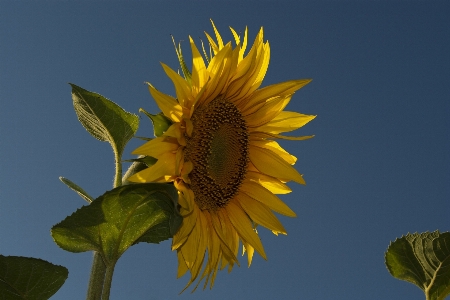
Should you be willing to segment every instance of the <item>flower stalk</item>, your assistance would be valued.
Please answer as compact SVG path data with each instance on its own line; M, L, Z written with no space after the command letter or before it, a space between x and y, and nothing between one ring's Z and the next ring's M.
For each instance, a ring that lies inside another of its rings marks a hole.
M87 295L86 300L108 300L109 298L113 274L115 266L115 261L107 266L103 260L102 255L98 252L94 251L94 255L89 282ZM122 171L121 156L116 149L114 149L115 163L115 167L114 188L118 187L122 185Z
M106 266L99 252L94 251L93 263L92 264L90 277L87 294L86 299L89 300L101 300L106 270Z

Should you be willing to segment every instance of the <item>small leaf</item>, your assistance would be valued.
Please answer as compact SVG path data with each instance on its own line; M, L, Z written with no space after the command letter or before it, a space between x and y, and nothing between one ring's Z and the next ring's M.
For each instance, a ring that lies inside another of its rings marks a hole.
M135 137L135 138L145 141L150 141L154 139L152 138L145 137L135 136Z
M157 159L149 156L143 156L136 159L125 160L125 162L133 162L124 175L122 179L122 183L123 185L130 184L135 184L132 182L128 182L127 179L136 173L137 173L151 166L156 163Z
M89 203L91 203L94 199L86 192L80 187L68 179L63 177L59 177L60 180L79 195Z
M107 264L115 261L132 245L138 242L141 237L148 234L156 226L174 228L174 224L180 224L182 219L176 208L177 192L173 185L169 184L147 183L149 184L132 184L119 187L107 192L93 201L89 206L84 206L52 228L52 236L57 244L65 250L73 252L96 251L100 253ZM161 237L161 230L157 230L156 237L148 238L142 241L159 240L171 238L175 230L166 231Z
M191 83L191 77L192 77L191 73L188 68L184 60L184 58L182 54L181 43L179 43L178 48L177 50L177 47L173 36L172 35L172 39L175 49L183 74L186 80L190 85Z
M165 131L172 125L172 121L168 118L162 113L159 113L155 115L153 115L144 110L144 109L140 108L138 112L143 112L146 116L150 118L153 124L155 137L159 137L162 136Z
M152 166L153 165L157 162L157 159L153 157L149 156L143 156L136 159L124 160L127 162L138 162L143 163L148 167Z
M419 234L418 233L408 234L398 239L391 243L385 255L385 262L390 274L396 278L410 282L416 285L424 291L426 299L435 300L442 300L450 294L450 232L440 233L437 231L431 233L427 232Z
M99 140L109 142L113 148L115 154L120 158L127 143L135 134L139 125L139 119L137 115L125 111L118 105L99 94L92 92L86 90L71 83L72 89L72 96L74 108L80 122L90 134Z
M43 260L34 258L13 256L6 256L0 255L0 299L17 300L15 299L40 300L44 300L48 299L57 292L64 283L68 276L68 270L64 267L52 264Z

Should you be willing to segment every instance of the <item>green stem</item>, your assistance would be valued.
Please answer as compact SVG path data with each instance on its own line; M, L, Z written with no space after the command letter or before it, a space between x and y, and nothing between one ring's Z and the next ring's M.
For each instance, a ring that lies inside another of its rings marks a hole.
M102 300L109 300L111 286L113 275L114 270L115 266L115 262L112 262L106 269L105 280L103 288L103 295Z
M88 289L86 300L96 300L109 299L111 285L115 262L111 266L107 267L103 260L102 255L98 252L94 251L94 257L92 265ZM115 149L114 153L115 155L115 169L114 188L118 187L122 185L122 169L121 158Z
M106 269L106 266L99 252L94 251L94 256L91 271L89 283L88 290L86 298L88 300L101 300Z
M117 152L118 151L114 151L115 153L115 173L114 184L114 188L118 187L122 185L122 169L121 158Z

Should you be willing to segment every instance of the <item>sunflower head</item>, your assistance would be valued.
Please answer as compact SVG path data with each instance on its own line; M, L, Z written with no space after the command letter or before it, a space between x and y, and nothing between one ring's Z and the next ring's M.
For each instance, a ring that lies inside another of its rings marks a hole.
M316 117L284 110L295 91L309 83L308 79L288 81L260 88L269 64L270 50L269 43L263 41L263 28L259 31L250 50L246 53L248 32L246 28L243 39L231 28L235 46L231 42L225 43L212 22L215 39L205 32L210 48L210 56L203 47L203 57L191 37L189 37L192 54L192 72L187 68L180 47L175 46L183 77L166 65L162 64L164 70L174 84L176 96L170 96L159 91L149 83L149 90L164 115L172 121L172 125L161 135L138 148L132 153L157 158L156 164L128 178L135 182L173 182L179 193L180 212L183 217L183 224L173 238L172 249L177 251L178 261L178 278L189 271L191 276L187 286L199 279L197 285L203 278L212 287L218 270L227 267L230 272L234 265L239 263L237 258L240 241L247 254L249 267L255 250L266 260L266 255L256 229L256 225L263 225L275 234L287 232L273 212L295 218L295 213L275 195L292 192L285 182L293 181L304 185L303 178L292 165L296 162L296 158L283 149L275 140L279 139L300 140L308 139L313 136L289 137L279 134L300 128Z

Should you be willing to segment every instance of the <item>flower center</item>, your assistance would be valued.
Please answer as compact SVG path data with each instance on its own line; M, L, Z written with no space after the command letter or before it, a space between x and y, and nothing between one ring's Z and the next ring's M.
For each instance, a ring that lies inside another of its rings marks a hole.
M191 119L194 129L191 137L187 137L187 143L185 151L185 159L191 161L194 166L193 171L189 174L190 186L194 193L196 203L200 209L215 211L224 206L236 195L243 180L244 180L249 159L249 153L248 149L249 139L246 124L240 112L234 104L222 99L215 99L207 105L196 110Z

